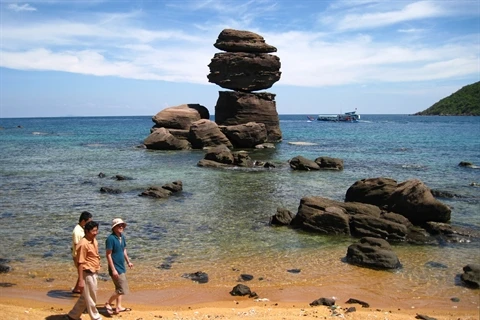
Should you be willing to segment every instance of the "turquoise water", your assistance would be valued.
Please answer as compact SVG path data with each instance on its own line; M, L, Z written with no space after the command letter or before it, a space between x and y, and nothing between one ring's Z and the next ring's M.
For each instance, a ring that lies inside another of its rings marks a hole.
M403 115L363 115L359 123L306 122L306 115L282 115L280 124L284 140L273 149L250 151L251 158L258 160L268 160L278 165L274 170L232 168L223 170L196 167L197 162L204 156L204 151L150 151L139 147L147 136L152 125L151 117L100 117L70 118L0 119L0 223L0 242L0 257L17 261L20 268L28 262L30 268L70 263L70 235L81 211L88 209L101 224L99 239L102 249L112 219L119 216L127 221L127 237L130 256L145 268L156 268L170 256L187 266L200 265L205 261L227 265L231 261L260 257L266 263L274 264L283 259L293 264L299 257L310 256L321 250L327 259L338 262L352 239L314 235L285 228L272 228L267 223L278 207L284 207L296 213L301 197L314 195L342 200L348 188L359 179L383 176L393 178L399 182L414 178L420 179L431 188L449 191L464 196L443 201L452 207L452 224L480 229L479 213L480 187L469 186L473 182L480 184L480 169L460 168L458 162L467 161L480 165L480 117L418 117ZM480 261L479 243L450 244L448 248L434 247L398 247L403 259L413 265L402 278L424 278L424 261L435 260L461 268L470 259ZM321 155L344 159L345 170L341 172L294 172L289 167L287 161L298 154L313 160ZM139 193L151 185L162 185L177 180L183 181L183 193L161 200L138 197ZM122 189L123 193L117 195L103 194L98 191L103 186ZM117 174L128 176L133 180L118 181L111 178ZM304 263L315 265L320 258L316 257ZM295 145L290 142L308 142L314 145ZM101 171L108 176L102 179L97 176ZM432 274L432 284L438 275Z

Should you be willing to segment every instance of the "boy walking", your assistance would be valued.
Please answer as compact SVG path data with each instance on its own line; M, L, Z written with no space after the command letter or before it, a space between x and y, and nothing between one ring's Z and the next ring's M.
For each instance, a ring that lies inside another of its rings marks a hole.
M98 320L102 319L96 307L97 294L97 275L100 268L100 258L98 250L98 243L96 239L98 232L98 222L90 221L84 226L85 236L81 239L76 248L76 260L78 267L79 287L83 292L72 309L66 317L70 320L80 320L82 313L86 310L92 320Z
M124 308L122 305L122 296L129 293L128 283L126 277L126 272L125 261L130 269L134 267L130 260L127 253L125 236L123 234L127 224L120 218L117 218L112 220L112 233L106 238L106 255L108 263L108 270L115 286L115 291L108 300L104 306L109 314L114 314L111 304L115 301L115 313L118 313L132 310L129 308Z

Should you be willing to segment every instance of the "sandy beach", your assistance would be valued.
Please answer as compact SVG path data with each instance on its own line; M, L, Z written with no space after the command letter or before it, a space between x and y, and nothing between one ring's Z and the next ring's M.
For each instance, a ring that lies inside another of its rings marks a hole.
M365 308L358 304L345 304L350 297L360 299L366 295L361 292L349 292L346 296L336 297L336 307L318 306L310 306L311 302L321 297L333 297L320 292L330 292L328 288L322 290L312 287L274 288L263 288L263 298L254 298L231 296L228 292L228 288L212 287L193 284L182 287L134 291L124 299L124 306L133 310L108 317L103 306L110 293L106 287L98 291L97 305L104 318L128 320L169 319L325 319L333 318L361 319L414 319L419 315L431 317L439 320L443 319L474 320L480 319L480 310L477 304L454 303L434 304L425 302L428 308L409 306L411 301L393 301L371 296L363 300L369 303L371 307ZM69 311L78 297L63 289L30 290L11 287L9 288L0 288L0 318L14 320L38 319L55 320L65 319L64 315ZM352 312L346 312L351 307L356 309ZM89 319L88 315L84 315L82 319Z

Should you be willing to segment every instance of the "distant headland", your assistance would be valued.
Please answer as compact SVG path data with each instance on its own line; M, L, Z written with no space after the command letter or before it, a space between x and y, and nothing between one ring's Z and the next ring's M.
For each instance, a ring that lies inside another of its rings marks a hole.
M446 115L465 116L480 116L480 81L463 87L461 89L447 97L442 99L425 110L414 114L416 115L441 115L448 116Z

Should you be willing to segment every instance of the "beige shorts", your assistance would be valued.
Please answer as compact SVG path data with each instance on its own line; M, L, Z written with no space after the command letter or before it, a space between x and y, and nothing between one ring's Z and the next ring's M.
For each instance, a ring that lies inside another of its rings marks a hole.
M126 274L124 272L123 274L119 274L119 276L117 279L113 278L112 279L115 286L115 291L120 295L124 295L129 293L129 289L128 282L126 278Z

